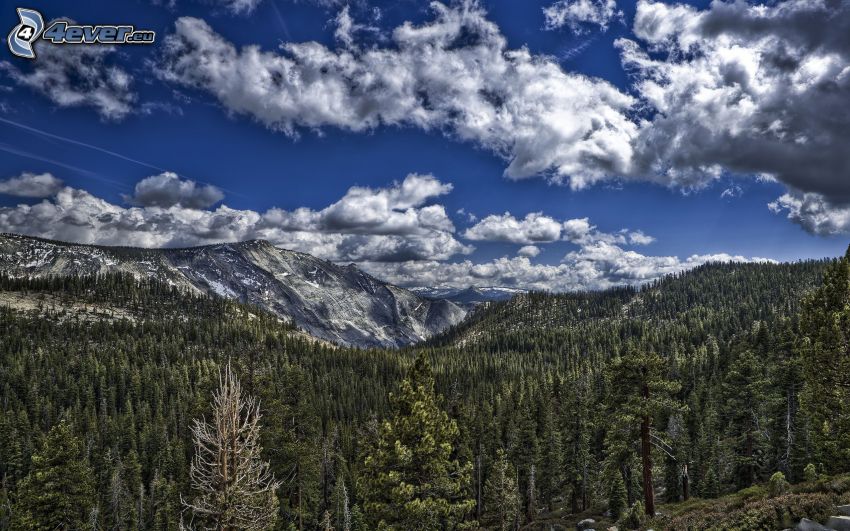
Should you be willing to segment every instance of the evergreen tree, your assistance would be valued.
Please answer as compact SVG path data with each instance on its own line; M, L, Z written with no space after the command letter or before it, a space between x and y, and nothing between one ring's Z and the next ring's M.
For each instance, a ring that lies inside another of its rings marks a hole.
M637 431L640 442L640 454L642 473L642 487L646 514L654 516L655 510L651 452L653 441L653 421L659 413L677 407L676 403L670 396L680 388L678 383L667 380L665 376L666 366L664 359L656 354L630 349L622 357L612 362L609 372L610 408L617 422L628 427L631 432Z
M518 520L521 500L516 481L516 471L510 463L504 450L500 448L497 452L496 457L485 485L485 515L483 519L485 524L502 531L514 529Z
M810 438L815 459L830 472L850 470L850 351L847 346L850 342L850 247L845 256L828 267L821 286L804 300L800 324L801 336L799 344L803 365L804 385L802 395L802 403L810 430Z
M90 515L96 507L93 474L85 455L82 442L72 434L70 423L63 420L50 430L40 450L32 456L31 472L20 482L18 489L18 499L13 512L13 528L20 529L52 531L56 530L71 531L91 529Z
M425 357L420 354L408 375L390 399L393 416L384 422L376 445L366 450L360 487L364 500L366 515L378 529L414 530L457 529L474 507L474 500L470 499L471 464L453 459L454 444L459 434L458 427L438 405L438 398L434 391L434 380Z
M627 507L626 490L626 486L621 474L619 472L615 472L612 476L612 480L610 484L608 500L608 506L612 519L619 520L624 513Z

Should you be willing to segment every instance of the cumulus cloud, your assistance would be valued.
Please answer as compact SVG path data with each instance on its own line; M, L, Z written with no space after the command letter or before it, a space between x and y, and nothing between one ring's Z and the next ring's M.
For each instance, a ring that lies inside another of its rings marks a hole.
M850 206L831 204L823 195L815 193L804 193L793 191L783 195L768 205L771 211L778 214L785 212L788 219L800 225L808 232L819 235L829 235L842 234L850 232Z
M134 192L131 196L126 197L126 201L142 206L154 206L163 207L180 206L188 208L201 209L210 207L224 198L223 192L215 186L209 185L199 185L194 181L180 179L174 172L164 172L164 173L146 178L136 184Z
M638 285L652 281L668 274L679 272L710 262L728 262L767 261L759 258L749 258L725 254L693 255L684 259L673 256L648 256L632 251L625 250L611 243L596 242L566 255L560 264L534 264L525 256L511 258L503 257L484 263L475 263L469 260L453 263L426 261L386 264L370 263L361 264L365 269L374 275L403 286L413 287L422 286L463 288L471 286L500 286L559 292L594 289L602 289L624 285Z
M634 141L633 173L667 184L698 188L720 177L724 171L754 175L770 174L790 188L806 193L817 193L834 203L850 203L850 152L846 148L850 139L850 32L850 3L834 1L791 0L771 5L755 5L745 2L714 2L704 11L687 5L640 0L632 29L643 45L631 40L618 40L625 67L636 76L636 91L650 114Z
M382 125L409 126L442 132L496 152L510 161L506 170L508 177L519 178L545 173L555 181L581 187L611 175L628 173L631 156L631 142L638 128L626 115L634 100L605 81L565 72L552 57L532 55L527 48L510 49L498 27L487 19L482 8L473 0L465 0L451 7L433 2L434 19L418 26L408 22L393 29L391 46L351 47L335 50L315 42L284 43L279 51L263 51L257 46L236 47L202 20L185 16L176 21L175 32L165 39L158 74L163 80L209 92L231 113L248 116L270 128L295 136L303 129L338 128L353 131L366 131ZM352 35L343 31L341 38L344 42Z
M577 244L586 244L592 242L604 242L621 244L644 245L652 243L655 239L639 231L631 231L625 229L615 233L607 233L597 230L596 226L591 224L589 218L579 218L567 220L562 222L539 212L527 214L524 219L518 219L508 212L500 215L489 215L464 232L464 238L475 241L495 241L522 244L532 244L549 243L557 241L566 241Z
M589 26L596 26L605 31L612 20L622 19L623 13L617 9L616 0L560 0L543 9L546 29L554 29L568 26L574 33L579 34L587 32Z
M527 245L520 248L517 252L517 255L532 258L538 256L541 252L540 248L534 245Z
M523 220L518 220L507 212L502 215L491 215L484 218L475 225L465 231L464 237L471 240L500 241L524 244L553 242L561 239L562 224L558 221L541 213L530 213Z
M55 194L62 186L62 181L49 173L37 174L25 172L19 176L9 178L4 180L0 180L0 194L4 194L18 197L39 198L48 197Z
M133 78L127 71L111 63L111 57L115 50L115 46L67 45L58 46L44 42L36 43L37 60L25 69L19 68L7 61L0 62L0 71L4 71L18 85L27 87L42 94L59 107L91 107L105 120L118 121L133 112L137 97L132 88Z
M262 213L250 210L237 210L222 204L213 210L207 209L222 198L217 189L211 191L169 173L143 179L137 186L129 207L112 204L83 190L67 187L58 188L50 197L34 205L25 204L0 208L0 230L74 242L149 247L177 247L264 238L281 247L307 252L326 259L338 261L394 261L430 259L445 260L455 255L469 253L474 249L455 240L453 226L442 205L426 204L429 200L449 192L452 187L431 176L410 175L403 182L377 189L354 187L339 201L321 210L302 208L291 211L274 208Z

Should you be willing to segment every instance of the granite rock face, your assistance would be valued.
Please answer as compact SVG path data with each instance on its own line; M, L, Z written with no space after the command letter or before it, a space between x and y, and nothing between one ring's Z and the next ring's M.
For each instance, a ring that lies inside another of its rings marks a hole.
M64 243L2 233L0 237L0 272L15 276L84 275L112 272L126 272L138 277L150 277L190 291L217 295L256 305L292 322L313 336L342 345L362 347L400 347L423 340L461 321L467 310L447 300L429 298L378 280L352 265L343 266L319 259L308 254L280 249L263 240L179 249L150 249L96 246Z

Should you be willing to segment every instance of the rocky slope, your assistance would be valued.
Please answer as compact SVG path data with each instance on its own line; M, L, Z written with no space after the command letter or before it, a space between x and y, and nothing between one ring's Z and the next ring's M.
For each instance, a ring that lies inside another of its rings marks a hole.
M181 249L147 249L78 245L2 233L0 237L0 271L15 276L82 275L110 272L126 272L138 276L148 276L188 290L219 295L259 306L287 319L316 337L344 345L366 347L398 347L425 339L461 321L467 311L450 301L431 299L383 282L363 272L353 265L341 266L301 253L280 249L265 241L259 240Z

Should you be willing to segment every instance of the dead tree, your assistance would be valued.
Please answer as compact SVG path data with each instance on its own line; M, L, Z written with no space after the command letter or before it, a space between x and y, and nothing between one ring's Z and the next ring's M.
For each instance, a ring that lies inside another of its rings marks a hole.
M269 463L261 459L259 403L252 397L242 395L240 384L228 363L223 373L219 375L219 389L213 394L213 417L211 422L195 419L191 428L195 445L195 453L190 470L191 486L196 496L189 502L181 499L184 505L200 523L200 529L220 531L248 530L257 531L274 528L278 515L278 502L275 492L280 485L269 469Z

